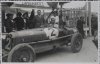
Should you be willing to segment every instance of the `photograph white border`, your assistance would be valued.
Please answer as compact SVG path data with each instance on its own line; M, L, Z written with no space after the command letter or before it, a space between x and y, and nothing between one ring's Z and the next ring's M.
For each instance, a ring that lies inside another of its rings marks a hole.
M98 62L94 62L94 63L93 62L87 63L86 62L80 63L60 63L52 62L44 63L46 62L40 63L41 62L37 63L39 62L34 62L34 64L95 64L100 64L100 1L98 1L99 5L98 9L99 7L98 14ZM71 2L69 1L25 1L28 2ZM0 56L1 60L1 64L19 64L19 63L7 62L2 62L2 56ZM24 1L1 1L0 3L1 4L1 2L26 2ZM0 39L1 42L0 44L1 46L0 45L1 48L1 52L0 50L1 54L0 55L2 55L2 40ZM1 34L0 38L1 38L2 38L2 32L0 30L0 36ZM33 62L30 62L27 64L33 64ZM2 24L1 23L0 25L1 30L3 29L1 28ZM2 14L1 11L1 10L0 8L0 12L1 14L0 15ZM28 63L20 63L22 64L26 64ZM0 24L1 22L1 21L0 19ZM83 0L82 2L84 2ZM92 2L92 1L91 0L91 2ZM2 19L2 16L1 17ZM1 8L1 6L0 7Z

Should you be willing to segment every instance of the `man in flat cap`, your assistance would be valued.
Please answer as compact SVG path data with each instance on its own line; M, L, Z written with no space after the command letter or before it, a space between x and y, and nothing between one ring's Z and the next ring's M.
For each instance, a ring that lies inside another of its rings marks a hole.
M6 14L7 18L6 20L5 18L4 25L7 33L14 31L13 30L13 23L12 18L13 20L13 14L10 13Z

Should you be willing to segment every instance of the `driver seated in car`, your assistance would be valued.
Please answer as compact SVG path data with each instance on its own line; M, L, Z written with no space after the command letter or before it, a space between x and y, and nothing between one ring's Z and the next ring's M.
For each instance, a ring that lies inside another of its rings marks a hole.
M49 24L49 27L44 29L44 30L46 34L49 39L53 39L57 38L59 33L58 28L58 26L55 26L55 19L53 18L51 18L51 20Z

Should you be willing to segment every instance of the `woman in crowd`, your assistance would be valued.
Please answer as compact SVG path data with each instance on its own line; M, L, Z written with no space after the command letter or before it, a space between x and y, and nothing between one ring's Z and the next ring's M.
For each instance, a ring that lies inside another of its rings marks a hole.
M29 21L27 23L27 28L30 29L35 28L36 21L34 11L34 9L33 9L29 18Z
M23 14L23 18L25 23L24 27L25 25L25 29L28 29L29 28L29 24L27 23L29 23L29 19L28 12L26 12Z

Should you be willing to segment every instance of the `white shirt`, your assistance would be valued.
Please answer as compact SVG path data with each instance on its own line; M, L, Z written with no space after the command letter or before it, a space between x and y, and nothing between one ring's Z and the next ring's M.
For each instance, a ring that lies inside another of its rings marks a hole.
M54 28L44 28L44 32L46 33L47 37L49 37L49 39L53 39L58 37L59 33L58 29Z

